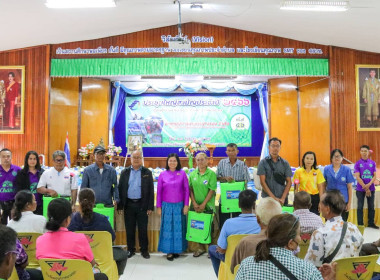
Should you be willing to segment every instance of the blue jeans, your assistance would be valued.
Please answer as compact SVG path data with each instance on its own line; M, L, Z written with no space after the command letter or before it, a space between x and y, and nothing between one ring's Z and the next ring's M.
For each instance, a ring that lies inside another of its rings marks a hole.
M216 251L217 245L213 245L209 246L209 253L212 263L214 271L217 277L218 277L218 273L221 260L222 261L224 262L225 258L225 254L222 254Z
M366 196L364 191L356 191L357 201L358 201L357 210L357 217L358 225L364 225L363 220L363 212L364 200ZM368 225L370 226L375 224L374 221L375 212L374 207L374 200L375 192L371 190L371 196L367 197L368 215Z

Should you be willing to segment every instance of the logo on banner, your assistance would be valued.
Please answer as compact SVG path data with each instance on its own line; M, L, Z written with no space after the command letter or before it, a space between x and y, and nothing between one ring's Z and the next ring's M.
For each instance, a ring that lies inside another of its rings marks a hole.
M367 268L370 262L353 262L352 264L354 268L351 272L357 275L358 279L360 278L362 274L366 273L368 271Z
M141 106L141 105L140 101L136 100L135 100L129 103L131 104L128 105L128 109L129 108L132 110L138 110Z

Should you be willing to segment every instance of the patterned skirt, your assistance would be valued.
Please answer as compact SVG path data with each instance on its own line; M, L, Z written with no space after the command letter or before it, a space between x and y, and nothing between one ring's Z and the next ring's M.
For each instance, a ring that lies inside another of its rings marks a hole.
M161 223L160 234L159 238L158 251L169 254L170 253L181 253L187 250L186 230L186 217L183 213L183 202L174 203L162 202L162 210Z

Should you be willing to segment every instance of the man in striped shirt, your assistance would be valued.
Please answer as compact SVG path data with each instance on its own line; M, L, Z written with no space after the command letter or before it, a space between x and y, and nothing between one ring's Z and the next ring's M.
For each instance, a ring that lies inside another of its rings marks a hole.
M228 158L222 159L219 163L217 169L217 177L218 181L222 183L229 182L242 182L240 181L248 182L250 179L248 169L245 163L237 158L238 153L239 151L237 145L234 143L230 143L227 145L226 152ZM233 217L237 217L241 212L227 213L221 213L220 208L221 210L221 205L219 205L220 229L222 228L225 221L232 216Z

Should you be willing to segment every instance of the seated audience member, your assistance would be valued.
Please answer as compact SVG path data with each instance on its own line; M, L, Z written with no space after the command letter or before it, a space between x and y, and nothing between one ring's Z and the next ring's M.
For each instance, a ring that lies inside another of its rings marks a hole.
M31 191L26 190L22 190L17 193L15 199L14 208L12 214L12 220L7 225L12 228L17 232L29 232L44 233L45 231L46 220L43 216L32 213L36 210L37 204L34 196Z
M21 190L27 190L31 191L34 195L37 203L37 207L33 214L43 215L43 195L37 192L37 187L39 180L41 176L44 171L41 167L39 160L38 152L32 151L28 151L25 156L24 165L22 169L18 171L17 175L15 179L16 182L17 192Z
M376 241L371 243L367 243L363 244L359 254L360 256L364 256L376 254L379 254L380 252L378 248L380 247L380 239Z
M256 247L258 243L266 238L266 233L267 227L271 218L277 215L282 213L282 208L280 203L276 200L270 197L265 197L267 198L262 198L256 208L257 221L261 228L260 234L254 234L243 238L237 246L232 257L231 264L231 272L233 273L236 265L240 265L242 261L246 258L250 256L254 256L256 252Z
M334 260L344 258L358 256L363 242L363 238L357 227L351 223L346 222L346 231L344 228L345 223L342 218L341 215L346 206L343 195L337 190L328 190L321 198L319 209L326 221L325 225L315 231L312 235L309 248L305 258L308 261L319 267L324 263L330 263ZM339 249L335 255L333 253L336 249L340 240L343 236L343 241Z
M4 225L0 225L0 279L8 279L11 275L14 268L18 253L16 245L17 236L16 232L12 229Z
M48 221L46 225L48 232L37 238L36 247L36 258L39 259L47 258L56 259L78 259L88 261L94 267L96 264L91 248L84 234L71 232L66 228L70 224L72 211L71 205L69 201L63 198L58 198L51 201L48 207ZM95 280L109 279L104 273L94 273Z
M68 228L71 231L108 231L112 237L112 241L114 241L116 237L115 233L110 224L106 216L93 212L93 210L95 203L95 194L93 190L88 188L83 188L79 193L79 212L75 213L72 217L71 222ZM127 261L128 257L128 252L118 247L113 247L113 257L117 264L118 270L118 274L121 275L123 274Z
M308 233L313 233L317 229L323 226L322 218L309 210L312 204L311 202L311 198L310 194L304 191L300 191L302 192L297 192L294 196L294 200L293 204L294 208L294 212L293 215L299 216L301 234Z
M293 251L297 249L299 241L301 243L299 217L287 213L274 216L269 222L266 233L267 239L260 242L257 246L255 256L251 256L243 260L236 275L236 280L253 280L274 279L278 280L293 279L306 279L310 280L335 279L329 276L334 272L331 266L325 264L322 271L324 277L323 279L321 272L312 264L293 255ZM282 266L295 277L290 279L278 266Z
M28 256L23 247L20 241L17 238L16 242L17 260L16 258L15 266L17 273L18 276L20 280L43 280L43 278L41 270L37 269L26 268L28 264Z
M227 240L228 236L238 234L255 234L259 233L261 229L257 221L256 215L253 214L253 210L255 209L255 202L257 197L256 193L251 190L245 190L239 193L239 206L242 212L238 217L227 219L222 228L216 245L211 245L209 248L209 252L214 270L217 277L219 269L220 261L225 261L225 253L228 245Z

